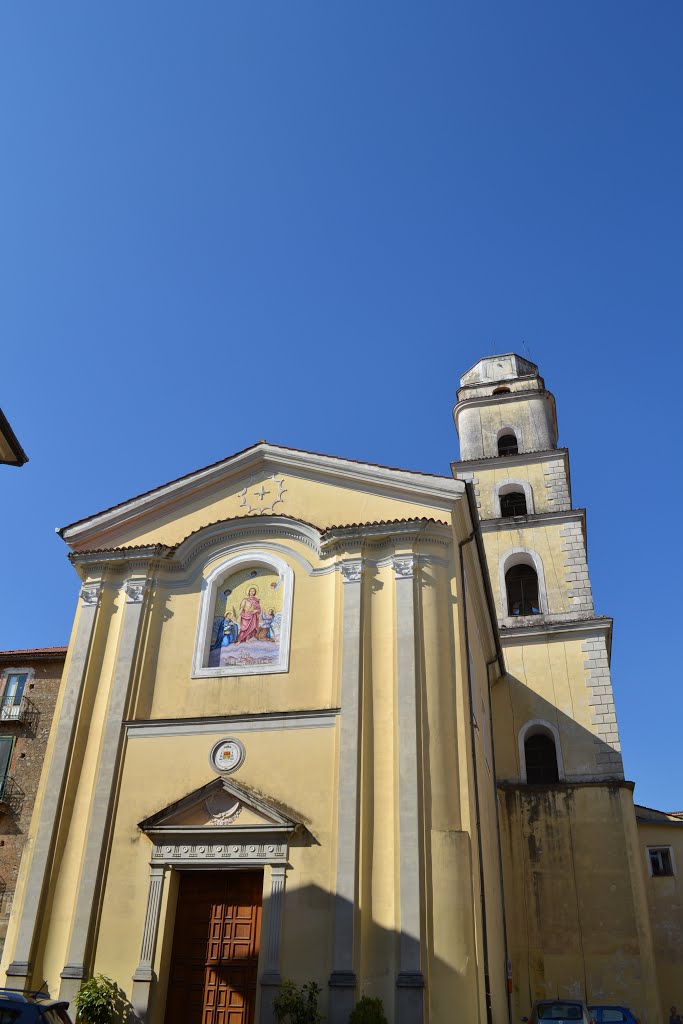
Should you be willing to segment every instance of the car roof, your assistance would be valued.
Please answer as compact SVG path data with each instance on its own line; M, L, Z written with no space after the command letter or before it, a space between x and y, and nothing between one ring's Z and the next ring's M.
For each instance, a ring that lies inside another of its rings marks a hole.
M534 1005L550 1004L555 1003L560 1003L568 1005L574 1005L583 1007L587 1004L580 1000L557 997L545 997L536 1001Z
M7 988L0 988L0 1000L10 1002L22 1003L30 1005L39 1005L43 1008L54 1009L52 1008L64 1009L68 1009L69 1005L69 1001L52 1000L47 993L18 990Z

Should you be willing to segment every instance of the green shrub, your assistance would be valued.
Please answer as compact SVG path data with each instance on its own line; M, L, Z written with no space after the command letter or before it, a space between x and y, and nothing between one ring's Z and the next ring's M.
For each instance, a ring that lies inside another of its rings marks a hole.
M356 1005L349 1019L349 1024L388 1024L387 1019L384 1013L382 1000L379 998L372 998L365 996Z
M114 1024L118 1016L119 990L116 984L109 978L103 975L98 975L85 981L76 996L75 1002L77 1011L76 1024Z
M313 982L306 983L300 988L290 979L284 979L279 994L273 999L273 1010L278 1024L318 1024L323 1020L318 1008L318 996L321 990L317 984Z

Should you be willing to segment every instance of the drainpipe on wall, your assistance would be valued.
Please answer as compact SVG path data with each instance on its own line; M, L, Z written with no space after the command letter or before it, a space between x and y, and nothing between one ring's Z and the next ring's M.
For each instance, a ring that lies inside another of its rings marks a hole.
M474 530L465 540L458 542L460 565L462 580L462 599L466 662L467 666L467 686L472 754L476 825L480 881L480 898L482 925L482 948L483 952L486 1012L487 1024L493 1024L489 961L483 855L481 835L480 806L474 716L474 709L472 703L472 687L470 649L468 630L467 605L463 551L464 546L474 540L476 535Z
M501 665L498 654L494 659L486 663L488 687L488 708L491 733L491 745L492 769L496 815L496 824L499 870L503 934L506 974L506 987L509 1024L512 1024L512 992L511 977L509 973L510 958L509 954L504 882L499 801L498 796L495 751L495 744L493 730L491 690L491 684L489 672L490 667L496 664Z

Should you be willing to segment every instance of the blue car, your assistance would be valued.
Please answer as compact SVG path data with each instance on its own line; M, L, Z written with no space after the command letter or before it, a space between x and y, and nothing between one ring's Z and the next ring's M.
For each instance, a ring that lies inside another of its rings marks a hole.
M626 1007L611 1005L594 1005L588 1007L597 1024L640 1024L638 1018Z

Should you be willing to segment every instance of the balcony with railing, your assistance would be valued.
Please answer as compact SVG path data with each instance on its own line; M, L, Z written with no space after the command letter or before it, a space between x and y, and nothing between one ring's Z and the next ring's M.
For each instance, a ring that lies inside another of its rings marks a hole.
M0 723L30 724L34 722L37 714L37 709L27 696L22 696L18 702L14 696L4 696L0 698Z
M16 814L20 812L24 799L25 793L12 776L8 775L0 776L0 813L9 811Z

